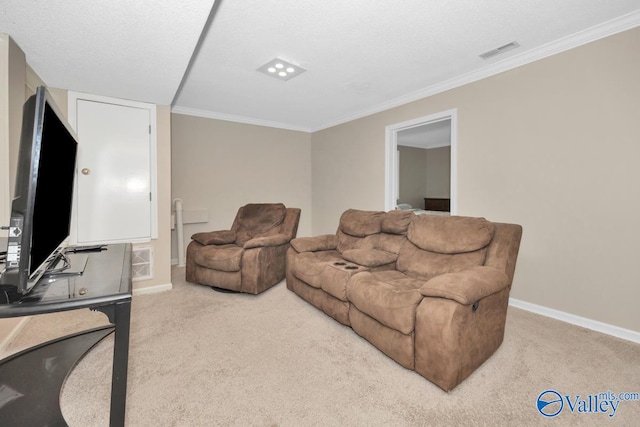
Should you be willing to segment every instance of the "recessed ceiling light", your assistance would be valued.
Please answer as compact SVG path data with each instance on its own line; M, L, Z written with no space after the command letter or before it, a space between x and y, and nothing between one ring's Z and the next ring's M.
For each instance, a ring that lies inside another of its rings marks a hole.
M306 70L299 66L287 61L285 61L279 58L276 58L270 61L256 70L277 78L281 80L288 80L302 73Z

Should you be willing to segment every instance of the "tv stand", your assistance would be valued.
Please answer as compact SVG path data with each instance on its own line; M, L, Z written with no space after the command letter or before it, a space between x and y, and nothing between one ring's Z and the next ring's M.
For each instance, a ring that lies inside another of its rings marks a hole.
M74 264L85 259L86 267L81 275L55 275L40 280L29 293L13 303L0 304L0 318L19 317L86 308L99 311L107 315L111 325L78 333L44 343L0 360L0 425L66 425L59 407L61 389L69 373L86 352L110 333L115 332L111 391L110 426L123 426L125 417L127 374L132 283L131 278L131 244L108 245L99 251L66 252L74 270Z

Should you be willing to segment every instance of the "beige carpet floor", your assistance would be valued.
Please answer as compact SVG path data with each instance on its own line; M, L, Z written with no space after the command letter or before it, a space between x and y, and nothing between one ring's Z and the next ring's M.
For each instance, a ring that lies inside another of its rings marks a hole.
M496 354L453 391L446 393L422 377L396 364L349 328L340 325L286 289L284 282L258 296L218 293L209 288L184 282L184 268L174 268L172 291L133 297L126 425L130 426L505 426L549 425L640 426L640 401L621 401L613 418L604 413L571 412L568 403L556 418L545 418L537 411L536 402L541 392L552 388L571 400L607 391L640 393L640 345L629 342L510 307L505 341ZM107 426L113 341L111 336L93 348L68 377L61 398L62 411L71 426ZM104 314L81 310L33 317L0 358L47 339L107 323Z

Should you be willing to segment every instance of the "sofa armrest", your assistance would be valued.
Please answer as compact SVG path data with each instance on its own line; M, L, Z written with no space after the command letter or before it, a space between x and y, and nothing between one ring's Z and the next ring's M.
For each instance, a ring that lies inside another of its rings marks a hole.
M463 305L470 305L485 297L496 293L509 286L509 278L505 273L495 268L483 266L478 266L459 272L444 274L433 278L425 283L420 289L422 295L428 297L439 297L454 300Z
M291 245L298 253L307 252L311 252L327 250L335 250L337 247L337 235L328 234L326 235L322 235L311 237L302 237L291 240Z
M191 236L191 239L196 241L203 245L218 245L234 243L236 239L236 233L230 230L216 230L218 231L204 232L196 233Z
M289 237L284 234L276 234L274 235L254 238L247 241L243 246L244 249L248 249L260 247L277 246L289 243Z

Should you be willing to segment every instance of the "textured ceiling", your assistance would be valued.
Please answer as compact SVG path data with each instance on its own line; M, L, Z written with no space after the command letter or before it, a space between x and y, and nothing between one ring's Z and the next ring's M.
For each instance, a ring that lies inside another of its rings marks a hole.
M0 0L0 32L8 33L26 53L29 64L50 86L173 106L175 112L309 131L321 129L462 84L640 24L640 0L323 0L197 0L112 0L108 1L52 0ZM255 71L276 56L304 67L308 71L286 82ZM520 47L488 60L480 59L479 54L516 40Z
M0 0L0 32L9 34L25 53L30 66L49 86L102 95L166 105L171 104L189 64L195 48L209 16L214 0L107 0L93 1L71 0Z

